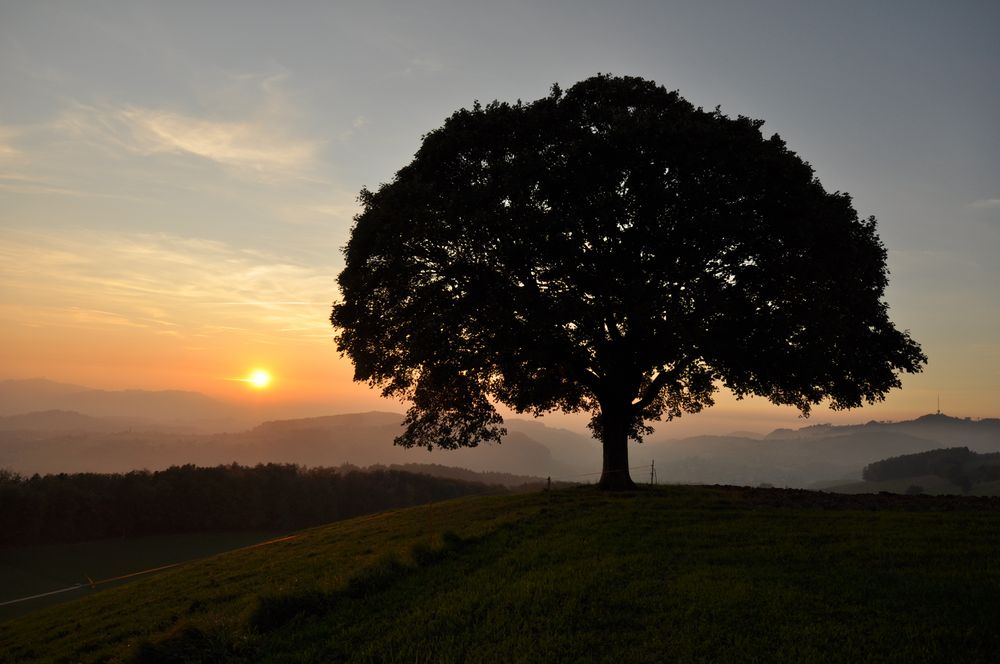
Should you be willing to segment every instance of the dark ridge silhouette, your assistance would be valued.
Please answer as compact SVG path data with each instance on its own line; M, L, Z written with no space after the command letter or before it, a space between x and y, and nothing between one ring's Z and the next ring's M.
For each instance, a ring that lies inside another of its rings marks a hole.
M938 449L925 452L894 457L873 463L864 468L863 479L871 482L927 476L934 476L946 479L967 493L975 484L1000 481L1000 453L981 454L971 451L966 447Z

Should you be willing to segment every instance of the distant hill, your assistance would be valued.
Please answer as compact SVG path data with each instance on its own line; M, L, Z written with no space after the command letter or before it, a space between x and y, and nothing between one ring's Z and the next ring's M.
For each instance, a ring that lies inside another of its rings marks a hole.
M0 423L0 467L26 474L69 472L125 472L136 469L155 470L188 463L206 466L224 464L291 463L309 467L351 464L362 467L377 465L432 464L462 468L472 471L564 479L599 470L599 460L588 466L556 459L547 446L521 430L528 429L536 436L566 443L576 434L539 425L524 427L518 420L508 423L508 434L500 445L493 444L455 450L406 449L393 445L393 439L401 432L402 414L375 412L266 422L241 433L206 434L145 428L132 430L109 421L58 410L49 429L40 424L44 414L6 418ZM580 436L580 460L597 445ZM33 426L2 426L5 421L26 422ZM73 421L79 422L79 428L60 426Z
M600 473L602 454L599 443L587 434L546 425L542 420L511 418L504 423L509 433L502 444L448 451L405 450L391 445L404 417L400 413L374 412L274 420L253 426L237 408L195 392L126 390L106 391L38 379L0 382L0 466L24 472L118 472L141 468L157 469L184 462L201 464L279 462L309 466L427 464L527 476L552 477L554 481L590 481ZM686 483L765 484L802 488L824 483L860 482L862 467L890 457L961 445L979 453L1000 452L1000 419L970 420L935 414L900 422L871 422L855 425L813 425L795 429L778 429L764 436L744 433L671 439L660 433L629 449L634 479L647 482L653 461L659 482ZM33 404L35 413L18 410Z
M60 399L84 392L90 389L82 386L57 382L41 378L32 379L0 380L0 416L7 416L49 410L61 409L56 404Z
M1000 453L977 454L966 447L956 447L931 450L919 453L896 456L869 464L863 469L863 481L828 487L829 491L844 493L867 493L880 491L943 494L1000 495Z
M41 379L0 380L0 417L44 411L72 411L92 417L124 417L170 424L198 425L204 428L225 429L245 420L245 415L235 407L197 392L174 390L153 391L143 390L99 390Z
M491 444L455 450L406 449L393 445L393 439L402 432L402 416L394 413L371 412L367 413L279 421L264 423L248 432L228 437L257 447L262 456L268 458L281 457L282 461L312 465L333 465L347 463L363 466L379 464L436 464L464 468L481 472L486 471L534 476L569 475L581 469L557 460L547 446L526 433L518 422L507 422L508 434L499 445ZM547 426L528 428L536 435L544 435Z
M407 464L395 464L385 467L390 470L397 470L405 472L424 474L436 477L460 480L487 485L497 485L517 489L529 487L536 490L545 487L547 483L545 477L521 475L485 471L477 472L455 467L436 464L421 464L409 463ZM365 470L377 470L384 467L380 466L372 466Z
M674 440L654 437L646 443L632 448L630 458L633 466L645 466L655 459L659 481L691 483L726 483L748 485L766 483L778 486L807 487L831 481L841 484L846 477L861 481L861 472L865 466L888 457L928 451L944 447L963 446L982 453L1000 451L1000 419L963 419L940 415L928 415L913 420L898 422L871 422L859 425L814 425L796 429L778 429L760 439L740 436L700 436ZM633 475L641 478L641 471L633 471Z
M600 470L603 455L600 443L588 433L582 434L562 428L552 427L539 420L516 418L505 419L504 426L511 432L521 433L537 441L550 450L555 460L566 466L566 472L593 473Z
M956 447L894 457L865 466L863 473L864 480L875 481L905 478L917 475L935 475L959 480L963 475L971 481L989 481L1000 479L1000 453L980 454L972 451L965 447Z
M45 411L0 417L0 430L37 430L60 431L112 431L115 425L106 420L92 417L73 411L56 410Z
M4 417L0 417L0 431L26 431L36 432L42 435L55 432L63 433L76 432L121 432L133 429L152 432L163 431L190 431L185 427L172 427L153 420L133 417L93 417L73 411L57 410L48 410Z
M284 434L295 432L311 430L324 430L333 428L348 429L389 427L398 432L402 422L403 416L398 413L379 411L368 411L370 412L333 415L317 417L267 421L255 427L252 431L263 435Z
M951 447L959 441L978 447L987 447L1000 449L1000 419L996 418L975 419L969 418L959 418L939 413L925 415L912 420L893 422L870 421L864 424L852 425L839 425L823 424L804 427L796 430L788 429L778 429L765 436L771 440L795 440L811 438L825 438L865 433L872 434L902 434L932 440L938 440Z

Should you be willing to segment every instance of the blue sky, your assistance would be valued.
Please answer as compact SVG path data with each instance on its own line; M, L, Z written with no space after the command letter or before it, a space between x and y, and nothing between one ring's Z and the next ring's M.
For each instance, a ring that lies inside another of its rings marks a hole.
M285 398L326 402L335 411L378 406L366 387L349 385L350 367L336 356L325 321L359 189L388 180L416 151L422 135L474 100L531 100L599 72L645 76L675 90L696 104L763 119L812 165L827 189L851 192L860 214L877 216L893 276L887 296L894 320L923 344L931 363L882 406L849 415L854 419L927 413L940 393L944 410L958 415L995 416L1000 399L1000 84L1000 5L989 2L415 2L21 2L1 1L0 10L0 355L8 377L45 376L104 387L184 387L234 397L223 378L260 363L271 365ZM794 412L721 403L721 414L737 408L794 420Z

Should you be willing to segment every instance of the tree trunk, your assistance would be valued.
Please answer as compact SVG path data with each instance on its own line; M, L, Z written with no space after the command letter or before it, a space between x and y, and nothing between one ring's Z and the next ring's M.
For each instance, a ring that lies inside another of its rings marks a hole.
M627 490L634 489L635 485L630 478L628 460L628 421L626 417L615 409L602 408L601 421L603 456L603 467L601 476L597 487L604 490Z

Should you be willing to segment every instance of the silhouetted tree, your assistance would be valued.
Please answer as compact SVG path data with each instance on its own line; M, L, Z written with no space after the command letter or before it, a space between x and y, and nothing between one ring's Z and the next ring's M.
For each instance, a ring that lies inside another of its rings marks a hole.
M364 189L339 282L343 296L331 311L338 347L355 363L355 378L412 403L398 445L452 448L499 440L504 432L494 402L534 416L552 410L592 412L591 428L605 449L601 487L629 488L627 442L653 430L646 423L709 407L719 382L738 396L757 395L807 411L827 397L835 409L879 401L899 383L898 372L917 372L926 360L917 343L890 323L882 296L887 283L886 252L877 235L874 217L860 220L847 193L826 193L811 169L776 136L763 138L760 121L695 108L677 94L641 78L597 76L529 104L496 102L458 111L425 137L413 161L375 191Z

